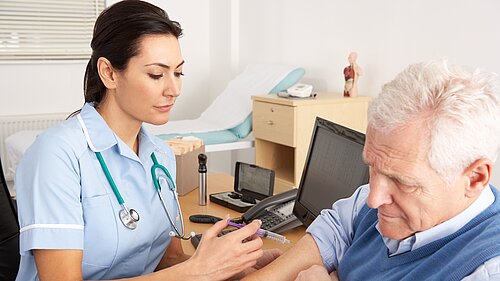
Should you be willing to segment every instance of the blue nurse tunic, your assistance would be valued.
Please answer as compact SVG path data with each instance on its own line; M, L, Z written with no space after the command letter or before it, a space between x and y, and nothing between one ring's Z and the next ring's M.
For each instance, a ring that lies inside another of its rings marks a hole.
M139 151L138 156L113 132L92 105L87 103L82 109L80 114L83 125L75 116L39 135L36 141L26 152L16 172L17 199L20 225L20 242L21 262L17 280L38 280L36 267L32 253L32 249L76 249L83 250L82 270L84 279L112 279L139 276L152 272L158 264L170 242L169 232L173 229L169 222L156 192L151 174L152 159L150 155L154 152L160 164L164 165L175 179L175 157L171 149L161 140L147 133L145 129L141 128L139 138ZM127 229L121 222L118 213L121 208L95 155L96 150L101 152L111 174L127 206L136 210L141 215L136 230ZM161 188L171 219L179 224L179 213L174 194L169 188Z

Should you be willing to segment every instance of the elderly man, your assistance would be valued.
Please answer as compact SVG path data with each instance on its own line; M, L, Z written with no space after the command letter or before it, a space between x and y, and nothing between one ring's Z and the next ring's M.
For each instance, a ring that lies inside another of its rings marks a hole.
M370 170L370 183L357 189L351 197L336 202L331 209L324 210L307 230L307 234L291 249L268 266L244 280L355 280L500 280L500 192L489 184L494 162L500 152L500 99L496 75L440 62L431 62L412 65L383 87L382 91L369 107L369 119L363 156Z

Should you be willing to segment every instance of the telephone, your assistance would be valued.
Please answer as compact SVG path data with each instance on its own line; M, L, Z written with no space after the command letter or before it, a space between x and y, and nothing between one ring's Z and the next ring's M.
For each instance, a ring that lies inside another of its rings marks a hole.
M298 189L291 189L291 190L266 198L261 201L252 207L245 213L243 214L242 218L245 223L249 223L255 219L259 219L263 222L261 228L267 230L280 233L298 226L302 225L302 224L293 213L293 209Z
M256 204L245 213L242 216L243 222L248 223L255 219L260 219L262 222L261 228L267 230L278 233L281 233L285 231L296 227L302 225L302 222L293 214L293 210L296 196L298 191L297 189L291 189L291 190L266 198ZM189 216L191 221L202 223L214 223L221 219L205 215L197 215L195 216ZM196 234L191 240L192 245L196 248L201 240L202 234ZM219 236L223 235L235 229L225 230L219 234Z

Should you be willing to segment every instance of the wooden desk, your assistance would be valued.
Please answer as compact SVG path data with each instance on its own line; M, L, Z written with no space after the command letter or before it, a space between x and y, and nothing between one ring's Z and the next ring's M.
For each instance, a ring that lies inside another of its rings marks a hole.
M193 231L197 233L202 233L212 225L206 224L193 223L189 221L189 216L195 214L208 214L223 218L228 213L232 218L241 216L243 214L211 202L207 198L207 206L198 206L198 189L195 189L184 196L179 196L179 200L183 215L186 233ZM230 191L234 189L233 181L233 177L225 174L208 174L207 181L207 193L210 194L218 192ZM283 244L263 238L264 244L263 248L267 249L274 248L278 248L284 251L289 248L304 235L306 227L302 226L285 232L281 234L286 236L291 242L290 244ZM195 250L190 241L182 241L182 245L185 253L192 255ZM279 193L286 190L277 189L274 193Z

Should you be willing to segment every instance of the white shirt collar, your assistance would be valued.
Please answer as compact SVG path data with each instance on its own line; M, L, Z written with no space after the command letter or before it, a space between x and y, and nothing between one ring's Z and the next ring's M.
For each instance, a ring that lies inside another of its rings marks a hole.
M494 202L495 198L490 186L487 186L476 200L466 209L454 217L444 222L424 231L418 233L403 240L395 240L382 236L383 240L387 247L391 256L394 255L417 249L441 238L445 237L457 231L469 222L487 208ZM380 231L377 223L376 227L380 234Z

